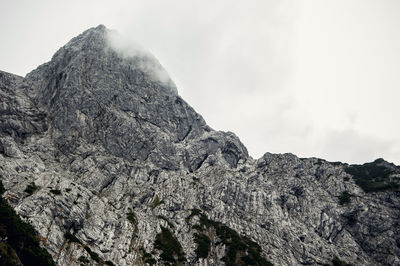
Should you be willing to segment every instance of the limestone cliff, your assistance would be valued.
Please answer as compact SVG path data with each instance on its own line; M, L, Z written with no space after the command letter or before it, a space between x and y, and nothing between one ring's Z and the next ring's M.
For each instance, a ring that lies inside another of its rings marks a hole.
M159 77L157 71L163 68L154 57L143 52L125 57L110 44L109 36L112 32L101 25L74 38L54 55L51 61L40 66L24 78L0 71L0 178L6 190L4 196L22 218L31 223L39 233L43 244L58 265L143 265L147 264L210 265L293 265L319 265L345 262L354 265L400 265L400 207L399 188L400 168L381 159L362 166L351 166L341 163L332 163L316 158L299 158L291 154L267 154L256 160L250 157L245 147L233 133L213 130L179 95L172 80Z

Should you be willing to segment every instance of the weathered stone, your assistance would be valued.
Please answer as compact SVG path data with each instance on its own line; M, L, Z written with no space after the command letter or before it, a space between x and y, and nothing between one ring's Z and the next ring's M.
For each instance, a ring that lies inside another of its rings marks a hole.
M261 246L263 256L277 265L306 265L331 264L334 257L355 265L400 265L399 191L393 190L371 193L364 192L346 172L347 164L331 163L315 158L302 159L290 154L266 154L257 160L250 157L245 147L233 133L213 131L204 121L177 93L175 86L171 80L161 81L150 69L161 67L153 56L141 53L128 58L110 47L107 37L111 32L102 26L88 30L72 40L55 54L50 62L40 66L23 78L0 71L0 177L7 190L5 196L21 217L30 221L44 239L45 246L58 265L80 265L83 259L95 264L96 254L103 262L110 261L116 265L139 265L144 263L143 256L148 253L160 264L160 251L150 254L162 226L170 230L182 246L187 265L221 265L226 249L211 227L207 233L213 238L208 258L196 259L194 235L200 217L188 218L193 209L198 209L212 220L220 222L241 234L249 237ZM377 162L390 170L390 180L396 181L400 175L399 168L384 161ZM339 197L345 190L351 195L351 202L340 206ZM30 195L23 191L33 182L39 188ZM73 234L81 243L69 242L65 237L66 233Z

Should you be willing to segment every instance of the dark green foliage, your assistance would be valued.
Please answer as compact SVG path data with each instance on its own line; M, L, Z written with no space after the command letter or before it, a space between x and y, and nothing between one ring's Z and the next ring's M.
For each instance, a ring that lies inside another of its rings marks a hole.
M5 192L6 191L1 181L0 182L0 196L2 196Z
M192 228L201 232L203 230L201 226L197 224L196 224L192 226Z
M201 210L194 208L196 209L192 209L191 213L187 218L190 220L193 216L197 216L201 214Z
M360 165L351 165L345 168L345 170L348 174L352 175L355 182L358 185L366 192L376 192L390 190L399 190L399 184L390 179L390 175L396 172L395 170L383 164L385 160L381 159L378 159L373 162Z
M31 225L22 221L19 217L3 198L0 198L0 229L0 237L4 238L7 237L7 248L14 250L21 261L25 265L55 265L50 254L45 249L40 247L37 233ZM0 187L4 187L3 186L0 180Z
M219 223L208 219L208 217L206 215L202 214L200 216L200 226L203 228L208 228L212 226L216 227L218 224Z
M79 261L83 263L85 263L85 264L90 262L88 259L83 256L81 256L78 258L78 262Z
M129 210L129 211L127 215L127 219L131 222L132 225L136 226L137 224L137 218L134 212L130 209Z
M146 259L144 262L150 265L156 265L157 261L153 258L149 258L151 259Z
M13 266L18 264L19 259L15 251L11 246L6 243L2 242L0 242L0 258L1 258L0 262L0 266Z
M153 201L152 205L152 209L156 208L157 206L161 204L161 202L158 196L159 195L156 195Z
M82 244L82 243L77 237L72 234L68 232L64 234L64 236L68 242L73 243L75 243Z
M210 249L211 242L208 236L202 233L199 234L195 233L194 236L194 241L197 245L197 247L195 251L197 256L197 258L207 258L209 253Z
M332 262L333 266L351 266L353 265L340 260L339 258L335 256L332 260Z
M129 247L130 252L131 251L133 247L134 242L137 237L138 229L138 222L136 214L134 213L132 209L129 208L129 212L127 214L127 218L129 222L133 225L133 230L132 234L131 243Z
M108 260L106 261L105 261L104 265L105 263L105 265L116 266L114 263Z
M357 211L352 211L354 212L346 213L342 216L344 217L347 224L347 225L351 226L355 226L357 224L358 220L358 216Z
M260 255L262 251L259 245L247 238L240 236L237 232L226 226L218 222L213 222L218 236L226 246L226 254L222 260L225 261L226 265L248 265L247 262L251 261L251 265L273 265Z
M200 210L192 210L192 214L188 218L196 215L200 216L200 225L192 228L197 229L200 233L205 231L212 227L215 229L216 235L220 238L222 243L226 245L225 255L222 259L226 265L263 265L269 266L273 264L261 256L262 251L259 245L247 237L240 236L236 231L221 223L208 219L206 215L202 214ZM194 234L195 241L198 245L196 252L198 258L208 256L210 241L206 234Z
M151 254L147 252L142 248L139 250L141 250L143 254L142 257L143 262L148 264L151 265L155 265L156 263L156 261Z
M25 192L29 195L28 196L32 195L39 187L34 184L36 183L32 182L31 184L27 185L27 186L24 191Z
M201 214L201 210L194 208L193 210L192 208L191 214L187 217L185 219L186 223L189 223L190 219L194 216L197 216Z
M52 189L49 191L55 195L61 195L61 190L56 189Z
M163 261L168 262L175 264L178 262L182 262L186 260L181 244L179 242L173 235L169 229L162 227L161 226L162 232L157 235L156 238L154 247L162 252L160 256Z
M344 205L350 203L351 199L351 195L352 196L348 191L343 191L341 195L339 197L339 203L340 205Z
M101 259L97 253L92 251L88 246L85 246L84 248L88 253L92 259L98 263L100 263L102 260Z

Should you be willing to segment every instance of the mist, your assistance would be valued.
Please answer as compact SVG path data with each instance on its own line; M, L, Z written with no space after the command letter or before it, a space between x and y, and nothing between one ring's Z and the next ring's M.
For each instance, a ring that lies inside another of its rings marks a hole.
M168 73L162 66L159 62L154 55L153 55L136 41L126 36L122 35L116 30L107 30L106 35L107 43L109 48L116 52L120 57L131 61L142 71L148 75L152 77L152 79L159 82L163 85L169 88L176 94L178 93L176 86L171 79Z
M159 1L83 1L74 0L63 3L46 0L38 2L4 0L2 6L6 11L0 18L0 34L5 36L0 44L0 70L23 75L44 62L49 61L53 53L75 36L88 28L102 24L117 31L131 41L113 40L111 46L123 56L134 56L137 51L147 51L156 57L161 64L140 66L146 71L154 73L159 81L164 83L169 75L176 85L181 96L203 116L213 129L236 132L253 157L258 158L266 152L281 153L290 152L302 157L318 157L333 161L361 163L380 157L400 165L400 126L398 119L400 108L397 102L400 97L400 32L399 1L359 0L350 1L342 0L330 1L311 0L297 1L292 0L244 1Z

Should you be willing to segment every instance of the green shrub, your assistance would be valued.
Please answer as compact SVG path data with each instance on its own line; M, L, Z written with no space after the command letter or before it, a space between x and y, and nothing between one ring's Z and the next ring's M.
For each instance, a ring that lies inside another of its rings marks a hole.
M129 211L127 215L128 222L129 221L130 221L132 225L136 226L137 224L137 218L135 213L134 213L130 208Z
M332 262L333 266L352 266L352 264L347 263L339 259L339 258L335 256L332 260Z
M197 245L197 247L195 251L198 259L201 258L207 258L209 253L210 249L211 242L208 236L202 233L199 234L195 233L194 236L194 241Z
M18 265L19 258L18 257L16 252L11 246L6 243L2 242L0 242L0 259L1 257L0 265L8 266L17 265Z
M162 252L160 256L163 261L177 264L177 261L181 262L186 260L182 247L178 240L174 237L170 230L161 226L162 232L158 234L157 234L154 247Z
M82 243L82 242L74 235L68 232L64 234L64 236L68 242L73 243L83 244Z
M217 236L225 246L225 255L222 259L226 265L263 265L269 266L273 264L261 256L262 250L258 244L247 237L240 236L236 231L221 223L211 220L199 210L194 210L188 218L196 215L200 217L200 225L192 227L196 229L201 233L212 227L214 228ZM208 251L206 255L207 240L203 237L203 241L201 249L199 243L196 250L196 254L208 256ZM200 234L194 234L195 240L199 238Z
M382 159L378 159L373 162L360 165L351 165L345 168L346 173L350 174L353 178L356 184L360 186L365 192L376 192L390 190L399 190L399 184L391 180L390 177L393 174L397 172L391 168L383 164L385 161Z
M203 229L200 225L196 224L192 226L192 228L199 231L200 233Z
M86 257L82 256L81 255L78 259L78 261L83 262L81 263L85 263L85 264L90 262Z
M188 223L189 223L190 219L194 216L197 216L201 214L201 210L195 208L191 210L191 214L187 217L185 218L185 222Z
M343 191L341 195L339 197L339 204L342 205L349 204L351 201L351 197L352 195L347 191Z
M148 264L151 265L155 265L157 261L155 260L151 254L147 252L142 248L139 250L141 250L143 254L142 257L143 262Z
M5 193L6 189L4 187L2 182L0 180L0 196L1 196Z
M98 263L100 263L102 260L101 259L97 253L92 251L88 246L85 246L84 248L88 253L92 259Z
M61 190L55 189L51 189L50 192L55 195L61 195Z
M153 209L160 205L161 203L160 199L159 199L158 195L156 195L153 201L152 205L152 209Z
M105 265L116 266L112 261L106 260L108 261L105 261L104 265L105 263Z
M23 264L26 265L55 265L55 264L51 256L45 249L41 247L38 239L38 235L34 228L29 224L22 221L12 208L6 201L6 200L0 197L0 225L2 237L7 237L7 245L11 248L10 251L14 250ZM4 187L3 186L0 180L0 188Z
M25 192L29 195L28 196L32 195L37 189L38 191L38 188L40 187L36 186L34 182L32 182L28 185L27 186L24 191Z
M201 214L201 210L195 208L191 210L191 214L186 218L188 221L194 216L197 216Z

